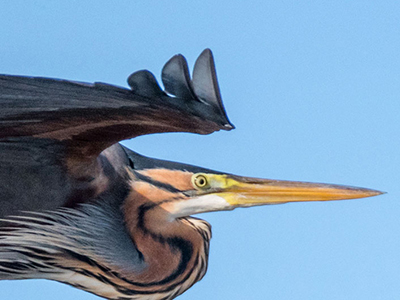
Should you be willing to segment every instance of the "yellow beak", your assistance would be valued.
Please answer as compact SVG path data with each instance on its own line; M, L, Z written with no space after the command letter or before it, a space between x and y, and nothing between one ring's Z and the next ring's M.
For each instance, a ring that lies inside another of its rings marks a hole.
M352 199L368 197L379 195L383 193L379 191L370 189L338 185L314 183L273 180L260 179L223 175L218 178L213 178L219 181L222 190L217 194L225 199L230 204L235 207L241 207L292 202L315 201L323 201Z

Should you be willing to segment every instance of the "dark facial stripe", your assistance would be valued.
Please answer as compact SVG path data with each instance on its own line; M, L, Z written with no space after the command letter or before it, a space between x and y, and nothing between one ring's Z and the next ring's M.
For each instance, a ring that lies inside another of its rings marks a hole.
M182 193L183 191L178 189L171 185L166 183L161 182L154 180L150 177L144 175L138 172L134 172L135 175L139 180L144 181L152 185L170 192L175 193Z

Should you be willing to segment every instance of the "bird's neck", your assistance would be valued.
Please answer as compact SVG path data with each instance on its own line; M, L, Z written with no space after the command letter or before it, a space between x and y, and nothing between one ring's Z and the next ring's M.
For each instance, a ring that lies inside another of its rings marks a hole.
M142 194L136 191L132 191L125 202L123 209L127 228L146 266L143 271L135 276L135 281L142 281L148 285L153 285L155 288L161 286L166 287L180 286L181 293L203 277L206 271L208 256L208 251L209 241L211 237L211 229L209 224L205 221L193 218L171 219L167 212L160 207L157 203L151 202Z
M206 271L208 255L208 248L211 232L209 224L204 221L192 218L170 220L160 207L134 191L120 187L112 193L105 194L98 202L82 205L76 209L66 208L51 212L37 214L9 221L19 226L0 232L2 240L0 268L0 279L14 279L45 278L67 283L109 299L137 299L142 296L146 299L169 299L182 293L193 284L202 278ZM11 265L18 268L19 272L3 272ZM125 199L125 203L115 203L114 198ZM39 256L43 259L40 264L36 264ZM20 251L15 252L15 245L19 245Z

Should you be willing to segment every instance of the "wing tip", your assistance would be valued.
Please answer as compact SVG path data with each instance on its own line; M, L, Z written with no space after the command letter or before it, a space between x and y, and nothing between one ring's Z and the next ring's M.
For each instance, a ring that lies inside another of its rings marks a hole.
M214 123L222 130L233 130L235 127L229 120L223 104L217 79L214 58L211 49L207 48L201 52L194 65L192 76L191 78L186 58L181 54L177 54L167 61L162 70L161 77L164 86L164 90L161 89L154 75L150 72L146 70L137 71L128 77L128 83L134 93L146 97L161 97L171 103L171 104Z

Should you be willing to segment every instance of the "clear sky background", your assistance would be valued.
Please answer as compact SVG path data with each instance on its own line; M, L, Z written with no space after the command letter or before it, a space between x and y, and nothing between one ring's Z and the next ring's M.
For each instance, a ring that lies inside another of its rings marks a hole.
M148 69L159 77L162 66L174 54L181 53L186 56L191 67L203 48L210 47L214 52L222 96L230 119L237 129L230 132L220 132L207 136L188 134L166 134L143 137L123 143L133 149L148 156L184 162L241 175L281 179L335 183L373 188L388 192L382 196L360 200L277 205L201 215L214 226L208 273L203 279L178 299L283 299L364 299L399 299L400 291L400 1L214 1L26 1L16 0L0 2L0 73L52 77L91 82L100 81L125 86L127 76L138 69ZM0 282L0 299L19 300L55 299L60 300L94 300L98 297L56 282L32 280L16 282Z

